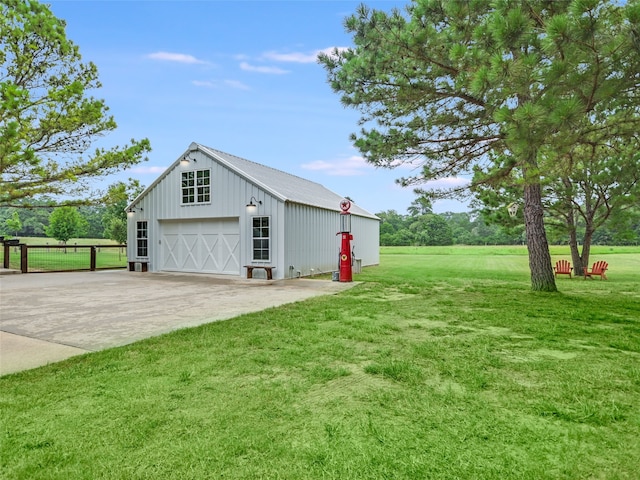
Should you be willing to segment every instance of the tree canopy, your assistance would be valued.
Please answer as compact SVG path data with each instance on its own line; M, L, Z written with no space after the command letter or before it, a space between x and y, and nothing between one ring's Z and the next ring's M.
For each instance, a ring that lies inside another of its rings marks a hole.
M22 223L18 211L13 210L11 217L5 220L5 224L6 228L11 234L16 235L22 228Z
M0 205L29 206L29 200L44 196L58 196L58 202L81 204L96 199L100 192L90 190L90 180L108 175L139 163L150 149L149 140L131 140L130 144L121 147L89 149L97 139L116 129L116 123L104 101L90 96L88 93L101 87L96 66L91 62L83 63L78 47L66 37L64 21L56 18L47 6L34 0L5 0L0 5Z
M422 167L417 175L400 180L404 185L415 185L429 180L481 170L483 174L474 178L489 186L500 185L506 178L518 180L526 233L533 290L556 291L544 221L543 187L548 176L558 177L558 170L566 165L566 154L577 144L604 143L613 138L632 139L640 129L638 91L640 56L640 4L633 0L621 5L613 1L581 0L501 0L494 2L475 1L413 0L404 13L398 10L387 13L362 6L344 22L347 31L353 34L354 48L319 55L334 91L342 93L343 105L361 110L363 129L351 138L367 160L375 165L392 168L405 162Z
M108 192L105 211L103 215L102 220L104 227L104 237L117 241L119 243L126 243L127 239L127 215L125 211L126 206L138 196L144 189L138 180L129 179L128 183L122 182L118 182L110 186Z
M86 220L81 216L76 207L69 206L65 206L54 209L49 218L49 226L45 229L47 236L54 238L59 241L65 243L72 238L82 237L85 233L88 226Z

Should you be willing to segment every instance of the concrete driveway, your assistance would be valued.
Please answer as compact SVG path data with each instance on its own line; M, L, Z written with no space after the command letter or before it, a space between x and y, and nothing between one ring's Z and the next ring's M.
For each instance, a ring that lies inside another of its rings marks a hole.
M117 271L51 273L0 275L0 375L38 367L76 355L122 345L182 328L195 326L321 295L332 294L351 288L355 284L312 279L297 279L272 281L221 276L159 273L137 273Z

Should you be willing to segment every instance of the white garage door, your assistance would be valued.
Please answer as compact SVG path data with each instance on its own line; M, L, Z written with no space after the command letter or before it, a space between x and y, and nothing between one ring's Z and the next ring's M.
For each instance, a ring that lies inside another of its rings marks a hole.
M239 250L239 223L237 218L231 219L215 219L160 222L161 254L161 270L168 271L176 271L240 275Z

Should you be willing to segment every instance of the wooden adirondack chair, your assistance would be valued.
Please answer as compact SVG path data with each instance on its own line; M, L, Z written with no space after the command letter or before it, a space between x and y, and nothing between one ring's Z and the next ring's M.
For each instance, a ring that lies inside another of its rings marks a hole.
M571 265L569 261L565 260L560 260L556 262L556 266L554 267L555 275L556 279L558 275L563 274L569 275L570 279L572 275L573 266L572 268Z
M592 267L589 271L588 267L584 267L584 280L588 277L593 279L593 275L599 275L602 279L606 280L607 278L605 273L608 268L608 263L604 261L596 261Z

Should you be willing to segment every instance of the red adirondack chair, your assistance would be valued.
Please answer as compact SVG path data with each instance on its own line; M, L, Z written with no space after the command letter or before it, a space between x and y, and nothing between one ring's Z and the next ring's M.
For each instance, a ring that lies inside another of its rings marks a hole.
M555 275L556 279L558 275L563 274L569 275L570 279L572 275L573 266L572 268L571 265L569 261L565 260L560 260L556 262L556 266L554 267Z
M589 271L588 267L584 267L584 280L588 277L593 279L593 275L599 275L602 279L606 280L607 278L605 273L608 268L608 263L604 261L596 261L592 267Z

